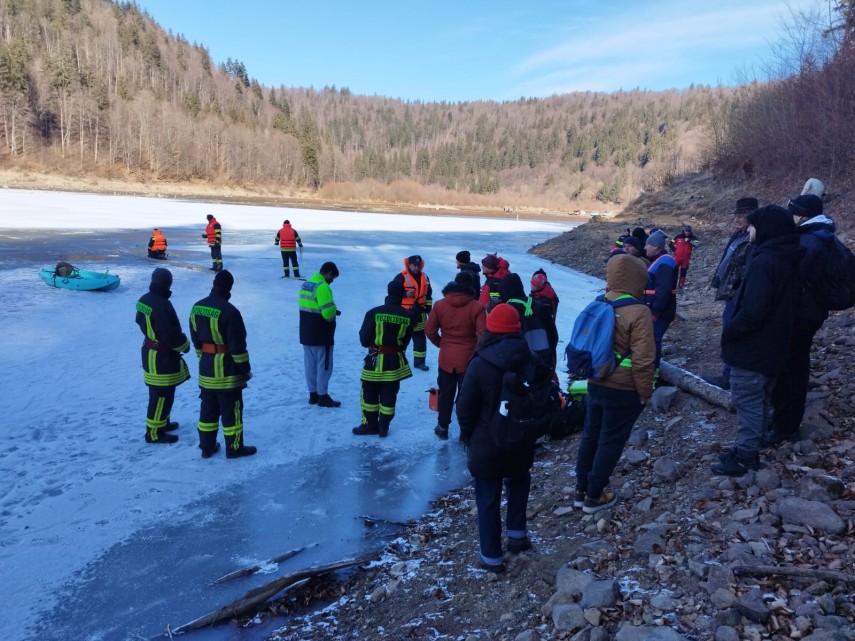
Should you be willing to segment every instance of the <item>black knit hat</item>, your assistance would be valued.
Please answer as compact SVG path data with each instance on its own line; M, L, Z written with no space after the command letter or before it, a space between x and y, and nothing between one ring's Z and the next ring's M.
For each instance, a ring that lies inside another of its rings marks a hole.
M173 281L173 277L170 271L166 268L158 267L153 270L151 277L151 285L159 287L168 290L171 286Z
M458 252L456 256L456 261L459 263L468 264L471 260L471 255L469 251L463 250Z
M226 270L217 273L213 282L215 288L222 290L226 292L230 292L234 283L234 278L230 272Z
M391 280L387 285L387 295L394 298L401 299L405 296L405 288L403 283L397 280Z
M206 219L210 221L211 220L214 218L213 215L209 214L206 217Z
M812 194L804 194L790 200L787 206L788 211L793 215L803 218L812 217L823 213L823 202L819 196Z

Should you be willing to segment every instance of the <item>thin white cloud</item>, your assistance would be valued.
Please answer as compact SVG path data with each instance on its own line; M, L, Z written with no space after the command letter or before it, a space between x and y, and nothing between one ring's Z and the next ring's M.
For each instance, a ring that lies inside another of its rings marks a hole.
M584 27L560 44L531 55L515 66L511 73L518 79L515 95L545 95L577 90L604 91L637 87L663 88L693 81L712 84L732 75L736 67L760 53L779 28L782 18L788 17L791 11L816 5L816 0L801 0L785 4L777 0L740 5L731 0L723 0L714 5L698 2L660 3L638 7L616 19L611 15L595 22L585 21Z

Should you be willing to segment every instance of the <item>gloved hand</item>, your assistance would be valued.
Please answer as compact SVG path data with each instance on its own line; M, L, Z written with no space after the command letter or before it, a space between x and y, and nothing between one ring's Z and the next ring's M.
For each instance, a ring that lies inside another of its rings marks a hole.
M336 316L340 316L341 314L341 310L337 309L335 313Z
M206 233L202 233L201 236L203 238L207 238L207 234Z

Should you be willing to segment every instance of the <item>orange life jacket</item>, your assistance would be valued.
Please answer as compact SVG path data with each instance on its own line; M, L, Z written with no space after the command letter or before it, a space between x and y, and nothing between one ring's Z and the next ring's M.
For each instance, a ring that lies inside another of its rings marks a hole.
M155 229L152 233L152 243L150 247L151 251L165 251L167 248L167 243L164 235L161 230Z
M428 285L424 272L420 272L417 280L413 276L405 265L405 269L401 272L403 276L405 290L408 294L402 300L401 305L406 309L412 309L417 302L420 306L426 305ZM413 292L414 296L410 297L408 292Z
M280 248L285 250L290 249L292 250L296 248L296 238L294 229L290 225L283 225L282 229L279 232L279 240Z

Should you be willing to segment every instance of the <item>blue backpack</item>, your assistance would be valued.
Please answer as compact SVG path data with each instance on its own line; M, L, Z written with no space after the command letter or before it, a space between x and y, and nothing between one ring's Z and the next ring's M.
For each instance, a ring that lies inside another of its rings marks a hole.
M570 380L587 379L602 380L609 376L614 370L630 353L619 355L614 352L614 331L615 309L624 306L643 303L639 300L629 296L610 302L602 295L587 305L577 317L565 353Z

